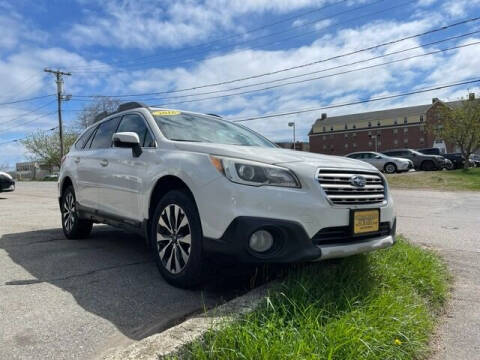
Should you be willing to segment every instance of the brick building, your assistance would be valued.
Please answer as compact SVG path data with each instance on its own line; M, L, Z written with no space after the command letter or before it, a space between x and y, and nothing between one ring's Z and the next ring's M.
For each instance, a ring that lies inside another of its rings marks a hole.
M435 147L443 148L446 152L456 152L454 145L448 144L439 139L435 139L429 128L441 119L443 106L452 107L461 105L461 101L443 102L434 97L431 104L391 109L332 117L322 113L322 117L316 120L309 134L310 152L341 155L357 151L379 151L391 149L406 148L416 149L420 148ZM474 101L475 95L470 93L469 99Z

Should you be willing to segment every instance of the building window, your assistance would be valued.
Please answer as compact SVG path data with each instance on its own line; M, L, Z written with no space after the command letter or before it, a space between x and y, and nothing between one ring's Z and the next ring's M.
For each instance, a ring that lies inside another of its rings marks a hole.
M356 125L354 123L353 128L354 129L356 129Z
M398 145L398 141L396 138L394 141L394 145Z
M330 131L333 131L333 125L330 129Z
M404 117L404 124L407 124L408 122L408 121L407 117Z
M382 143L380 142L382 141L378 141L377 146L380 147Z
M368 131L368 135L371 136L372 132L370 131Z
M422 144L426 141L425 140L422 136L420 139L420 143Z
M345 138L348 138L348 134L346 132L344 135Z
M322 137L323 140L326 140L326 136L324 134Z
M425 131L425 127L424 126L420 126L420 131L423 133Z
M408 142L408 138L404 138L404 143L407 144Z
M323 132L325 132L326 131L326 127L324 125L323 127Z
M398 129L393 129L393 134L397 134L398 133Z
M334 147L333 148L333 144L332 145L331 143L330 148L332 151Z
M396 124L397 126L398 122L395 118L394 123L395 126Z
M353 145L353 148L355 148L357 147L356 143L353 143L352 147Z
M424 120L424 116L422 115L420 115L420 122L423 122Z
M348 144L346 142L344 146L345 148L346 150L348 148Z
M372 125L372 123L370 122L368 122L368 127L371 127Z
M370 140L368 143L369 148L370 147L372 146L372 142Z
M323 150L326 150L327 149L327 145L325 143L323 146Z
M381 126L381 122L379 120L377 123L377 126Z
M349 129L348 128L347 124L345 124L344 127L345 130Z
M356 137L356 133L354 133L356 132L352 133L352 137Z
M404 133L408 133L408 128L405 128L403 129Z

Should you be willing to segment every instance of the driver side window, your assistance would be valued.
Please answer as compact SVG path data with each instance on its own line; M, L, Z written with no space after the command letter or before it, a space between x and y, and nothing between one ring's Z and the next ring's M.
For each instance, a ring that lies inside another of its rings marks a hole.
M137 134L139 138L140 142L140 146L145 147L155 147L155 142L153 136L150 131L145 121L140 115L134 114L130 114L123 117L117 130L117 132L133 132Z

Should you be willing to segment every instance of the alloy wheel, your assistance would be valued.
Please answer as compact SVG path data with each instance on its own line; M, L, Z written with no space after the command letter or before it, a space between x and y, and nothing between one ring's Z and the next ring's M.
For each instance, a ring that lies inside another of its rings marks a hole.
M181 207L175 204L170 204L164 208L160 216L157 227L157 248L161 262L166 270L173 274L177 274L183 270L187 264L190 256L191 244L191 231L189 222L185 212Z
M394 165L390 164L389 163L386 167L386 172L390 174L394 173L395 171L396 170Z
M75 200L73 194L70 192L68 192L65 197L63 204L63 223L67 232L71 232L75 223Z

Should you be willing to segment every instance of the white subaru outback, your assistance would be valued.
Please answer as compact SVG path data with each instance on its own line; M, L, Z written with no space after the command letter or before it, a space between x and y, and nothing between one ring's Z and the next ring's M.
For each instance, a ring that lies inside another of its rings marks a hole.
M396 223L392 201L385 178L377 169L367 163L343 157L329 156L282 149L251 130L215 116L189 112L148 107L139 103L127 103L119 106L118 110L85 130L64 158L59 177L59 197L63 230L68 239L88 237L94 223L105 223L143 234L151 247L159 269L167 281L182 288L200 284L208 257L226 255L236 261L248 263L284 263L320 260L341 257L387 247L394 243Z

